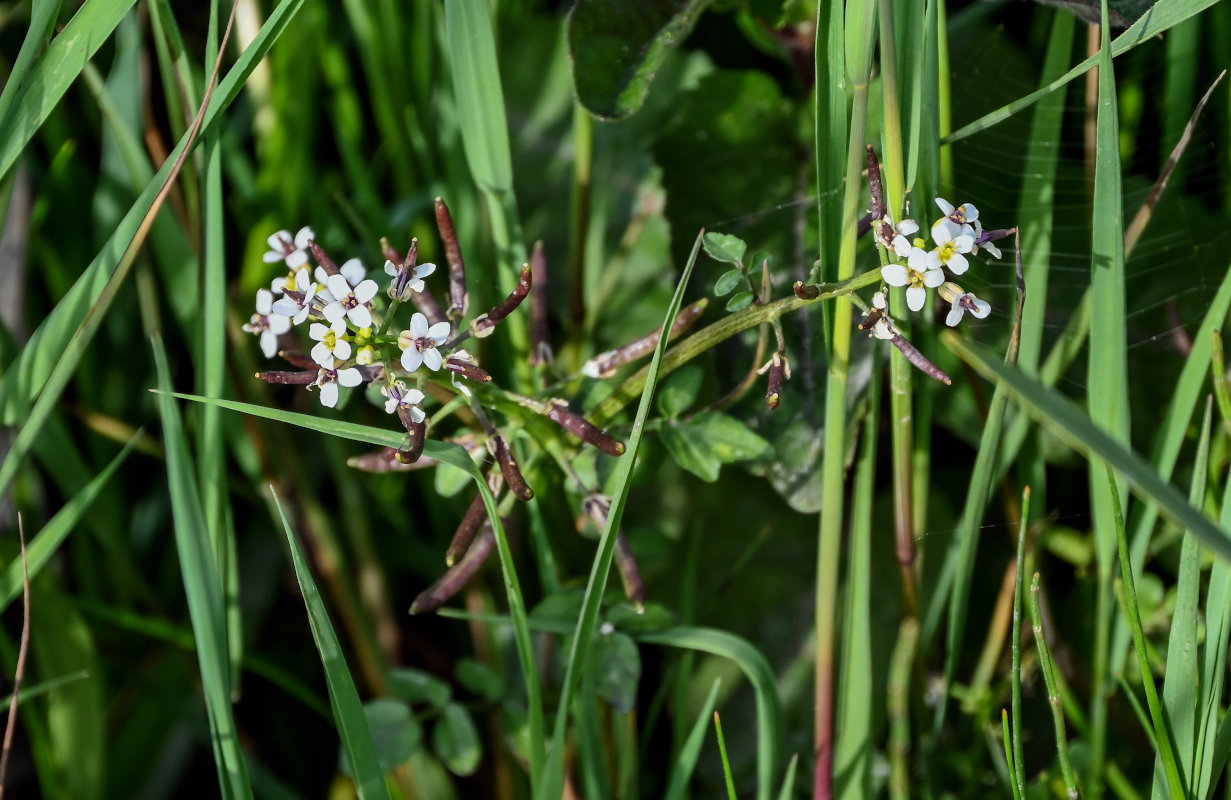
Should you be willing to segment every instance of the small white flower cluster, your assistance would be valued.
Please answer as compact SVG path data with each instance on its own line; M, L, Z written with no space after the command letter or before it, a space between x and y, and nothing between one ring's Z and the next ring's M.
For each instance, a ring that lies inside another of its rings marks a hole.
M357 257L336 266L314 242L315 234L311 227L303 227L293 236L284 229L267 238L270 249L263 258L266 263L284 262L288 272L257 292L256 311L243 329L259 336L261 349L268 359L279 353L279 336L310 320L307 333L314 343L308 356L286 351L281 355L304 371L261 374L272 382L295 383L318 388L322 405L333 408L339 400L339 387L354 387L371 380L381 380L387 413L401 413L417 424L426 418L419 406L426 396L419 388L409 388L398 378L415 373L422 366L431 371L439 371L446 361L440 350L453 333L451 322L441 320L432 325L422 312L413 313L408 330L385 334L386 323L377 304L378 286ZM436 271L433 263L398 265L386 259L385 272L392 277L389 294L395 305L426 289L423 279ZM452 355L468 366L475 362L463 350ZM469 395L469 389L459 384L454 371L453 382L459 391ZM427 375L420 373L417 383L421 386ZM402 368L394 375L394 363Z
M929 250L924 237L910 238L920 231L915 220L905 219L895 225L889 214L873 224L876 240L888 251L893 262L883 267L881 273L884 283L894 287L906 287L907 306L913 313L921 310L926 302L928 289L939 289L941 296L952 305L945 323L954 327L967 311L977 318L985 318L990 312L990 305L946 279L945 269L957 276L964 274L971 266L966 254L976 254L981 247L996 258L1002 257L1000 251L989 241L978 244L984 233L977 208L972 204L953 205L941 197L935 201L945 215L933 223L930 233L934 247Z

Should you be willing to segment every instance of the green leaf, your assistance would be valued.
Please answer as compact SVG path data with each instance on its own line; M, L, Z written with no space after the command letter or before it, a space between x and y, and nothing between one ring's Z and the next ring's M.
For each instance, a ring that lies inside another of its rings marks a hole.
M464 658L459 660L456 669L456 674L458 682L471 693L492 702L499 700L505 693L504 679L490 666L473 658Z
M664 606L654 603L647 603L641 611L628 604L619 604L609 609L605 617L617 630L631 634L648 633L667 629L676 624L676 616Z
M445 23L448 56L459 128L468 164L475 181L486 190L501 194L512 191L512 169L506 115L490 7L489 3L470 0L445 0Z
M595 673L593 677L596 693L621 713L630 713L635 705L637 688L641 673L641 662L637 646L629 636L615 631L609 635L600 635L594 644L593 667Z
M735 268L724 273L719 277L714 286L714 292L715 296L720 297L727 295L744 282L744 271L740 268Z
M597 117L614 120L636 113L645 100L650 84L673 46L686 37L709 0L577 0L568 20L567 37L573 64L573 79L577 96L583 107Z
M387 773L407 762L422 740L422 731L407 705L401 701L389 699L378 699L364 705L363 710L371 736L380 770ZM340 770L348 776L352 774L347 752L344 747L340 755Z
M711 449L686 428L683 423L668 421L659 428L660 439L671 457L680 467L708 482L715 482L719 475L721 463Z
M432 733L432 748L452 773L462 776L468 776L474 773L480 762L482 752L480 740L476 727L471 717L463 707L455 703L450 703L445 708Z
M738 278L742 278L743 259L747 249L746 241L732 235L713 232L705 233L702 241L705 252L715 260L736 265L740 269L732 270L720 278L720 282L729 275L736 273ZM718 295L725 295L727 291L720 291Z
M696 721L676 758L669 785L663 800L682 800L686 795L690 779L695 768L714 709L721 682L721 678L715 679Z
M389 693L395 697L412 704L426 704L429 708L438 709L448 703L452 696L452 689L448 683L425 671L412 668L397 668L390 671L387 676L387 685Z
M734 312L739 311L749 306L752 302L754 298L754 294L750 291L745 290L733 295L727 302L725 307L728 312Z
M663 416L672 419L677 418L696 402L705 373L698 365L688 365L681 368L662 385L657 401L658 409Z
M760 458L772 448L766 440L751 430L743 423L731 416L715 412L703 412L693 417L687 424L690 429L695 431L705 439L718 459L725 464Z

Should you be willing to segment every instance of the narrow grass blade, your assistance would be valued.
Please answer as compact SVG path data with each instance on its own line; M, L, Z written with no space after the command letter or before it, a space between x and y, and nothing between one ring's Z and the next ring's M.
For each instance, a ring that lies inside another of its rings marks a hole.
M162 422L175 536L190 618L192 622L223 800L252 797L232 710L225 625L221 582L205 523L178 407L167 392L170 386L170 373L161 339L155 335L152 339L155 361L163 391L158 404Z
M445 0L445 25L451 74L459 124L468 164L475 180L483 189L500 195L512 191L512 169L505 107L489 3L472 0Z
M737 796L732 775L719 713L716 711L712 713L714 721L727 792L728 800L737 800Z
M1196 743L1196 717L1201 694L1198 655L1198 608L1201 577L1202 544L1192 534L1186 533L1183 538L1176 588L1176 604L1170 627L1166 660L1166 671L1162 698L1183 785L1193 786ZM1194 465L1188 503L1200 509L1204 502L1208 467L1213 410L1211 397L1207 402ZM1167 786L1163 763L1156 762L1154 777L1155 794L1164 793Z
M1027 531L1029 526L1030 490L1028 485L1023 492L1017 550L1013 614L1011 655L1012 749L1013 756L1010 762L1013 766L1012 773L1015 796L1024 796L1026 792L1023 729L1021 705L1021 621L1025 590L1024 581Z
M716 678L702 707L701 711L686 740L675 759L668 787L664 795L664 800L684 800L687 795L688 784L695 768L704 740L710 718L713 713L721 680Z
M1049 705L1052 713L1058 756L1064 781L1070 798L1079 798L1078 786L1069 757L1065 721L1060 698L1058 683L1053 660L1042 625L1042 616L1039 603L1040 583L1040 574L1035 572L1031 586L1031 600L1030 607L1034 637L1039 652L1040 669L1046 685Z
M1018 764L1015 760L1012 747L1013 737L1010 729L1009 714L1007 710L1002 709L1002 740L1004 748L1005 764L1005 770L1012 796L1014 800L1021 800L1021 794L1016 776L1018 768Z
M53 39L21 82L10 80L6 85L0 103L5 113L0 120L0 178L6 176L26 146L76 78L134 4L134 0L90 0L80 7L58 36ZM31 34L41 37L41 33L32 25ZM46 22L45 17L31 22ZM25 45L20 56L26 56Z
M1111 46L1111 56L1119 56L1174 26L1214 5L1217 0L1160 0L1119 36ZM1089 57L1047 86L993 111L966 125L946 138L946 143L953 143L1005 121L1018 112L1028 107L1043 97L1084 74L1101 63L1098 55Z
M28 549L28 567L31 580L37 575L73 531L77 529L93 503L143 434L139 433L132 437L118 455L95 477L69 500L61 510L49 520L31 542ZM23 571L20 559L15 559L0 574L0 611L4 610L22 591Z
M0 94L0 127L3 127L20 88L24 83L35 61L39 57L45 39L52 33L61 5L60 0L40 0L32 3L28 28L17 56L12 64L5 82L4 90ZM100 37L99 45L105 37Z
M304 599L313 636L324 669L331 702L341 741L352 770L358 795L361 800L390 797L381 770L372 736L362 704L322 598L278 496L275 492L273 498L281 518L297 579Z
M790 800L794 795L794 787L799 757L796 753L790 760L777 800Z
M946 331L941 336L942 342L984 376L1006 387L1014 402L1069 445L1087 457L1111 467L1126 478L1143 498L1160 506L1163 513L1176 524L1193 532L1221 557L1231 559L1231 536L1195 509L1139 455L1092 423L1089 416L1067 399L1014 368L1001 364L990 350Z
M88 679L90 676L88 671L82 670L53 678L30 685L22 684L19 695L20 702L24 704L37 697L74 682ZM7 712L12 703L13 695L11 694L0 700L0 712Z
M1214 764L1217 757L1216 740L1224 686L1223 666L1227 660L1228 641L1231 636L1231 561L1216 558L1210 572L1205 614L1205 641L1201 674L1200 716L1197 727L1196 766L1196 778L1191 784L1193 796L1202 800L1208 797L1216 782L1215 777L1222 769ZM1224 528L1231 526L1231 480L1227 480L1223 493L1220 522Z
M569 654L558 708L567 709L576 690L597 622L601 599L609 577L616 538L631 483L631 478L667 341L664 335L657 345L624 455L620 460L610 509L588 580L582 608ZM557 714L541 785L536 795L538 800L555 800L563 790L565 742L567 713ZM703 230L696 240L663 323L663 330L669 331L682 304L684 292L693 269L702 243ZM768 792L768 783L762 789Z

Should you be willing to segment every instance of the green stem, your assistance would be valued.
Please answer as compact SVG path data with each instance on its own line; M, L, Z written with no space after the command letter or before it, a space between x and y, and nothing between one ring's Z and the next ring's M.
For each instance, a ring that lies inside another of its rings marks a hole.
M890 797L894 800L906 800L910 797L911 771L909 761L911 743L910 720L910 679L920 632L918 620L908 617L901 624L898 639L891 658L888 699L888 710L890 726L890 738L888 752L890 764L889 787Z
M1023 491L1017 553L1013 614L1011 659L1012 701L1012 719L1013 775L1015 796L1024 796L1026 791L1024 761L1023 729L1021 711L1021 624L1027 529L1029 524L1030 489L1028 485Z
M1060 767L1069 797L1075 800L1080 796L1074 772L1068 756L1067 740L1064 716L1054 670L1054 665L1042 626L1042 619L1039 601L1040 585L1040 574L1035 572L1031 586L1031 603L1030 608L1034 634L1040 658L1040 670L1043 675L1048 694L1048 700L1053 719Z

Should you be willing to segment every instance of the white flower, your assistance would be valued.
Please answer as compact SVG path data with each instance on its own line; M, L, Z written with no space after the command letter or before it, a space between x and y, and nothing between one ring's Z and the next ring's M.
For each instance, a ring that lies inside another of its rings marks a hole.
M911 254L909 265L893 264L882 267L882 277L888 285L897 287L906 286L906 298L908 307L913 313L923 308L926 301L926 289L940 286L944 281L944 273L940 269L928 268L926 264L920 264L921 259L916 257L917 248ZM922 253L922 260L926 260L926 253Z
M288 296L280 297L273 305L274 312L291 318L294 325L300 324L306 319L312 308L312 302L318 288L317 284L309 281L307 268L301 268L286 278L274 280L274 293L278 293L282 290L295 292L301 295L298 300Z
M881 317L874 323L871 333L875 338L885 340L891 340L895 338L896 332L891 325L887 318Z
M373 298L377 291L377 284L371 280L363 280L352 289L346 278L342 273L328 276L327 288L334 299L322 310L325 317L331 324L345 317L358 328L371 327L372 317L365 304Z
M940 225L932 227L932 237L938 247L928 254L930 268L938 269L943 265L956 275L964 274L969 267L969 262L962 254L972 252L974 245L974 237L967 232L970 226L965 226L962 232L955 235L951 227L946 225Z
M465 350L457 350L450 354L450 360L457 361L473 365L477 365L477 360ZM472 393L469 387L465 385L465 382L459 382L459 373L453 370L451 378L452 385L457 391L467 397L471 397Z
M382 387L381 392L386 396L385 407L386 413L393 414L400 408L404 408L408 411L411 421L417 423L424 421L426 415L418 406L425 398L424 393L416 389L407 389L403 381L396 381L394 385Z
M933 223L933 231L939 226L947 227L950 231L953 238L960 235L963 228L968 226L972 228L973 238L977 239L983 232L978 210L973 204L967 203L955 206L943 198L937 197L934 201L946 216Z
M972 252L977 253L980 249L985 250L996 259L1001 259L1002 253L998 247L994 245L990 240L980 245L978 244L973 248Z
M437 347L448 339L452 326L445 320L429 326L426 316L416 311L412 316L410 328L399 336L399 346L403 348L401 366L408 372L414 372L422 364L432 371L438 371L444 361Z
M263 259L265 263L274 263L283 260L289 268L293 269L306 263L308 259L307 250L314 238L315 234L311 227L304 226L292 237L288 230L280 230L266 239L271 251L264 254Z
M319 323L313 323L309 329L309 336L318 343L311 350L311 357L316 363L324 367L330 367L334 365L335 359L344 361L350 357L351 351L351 343L343 338L347 332L347 326L344 319L339 318L329 326Z
M260 345L264 354L268 358L272 358L277 352L277 336L286 332L291 328L291 321L288 317L273 312L273 293L266 289L261 289L257 291L256 302L256 313L251 316L250 322L244 325L243 330L260 335Z
M886 299L883 291L876 291L872 297L872 303L873 307L883 312L887 307Z
M900 258L907 258L911 249L911 241L909 237L918 232L919 228L918 223L911 219L905 219L895 225L890 215L886 214L879 224L875 226L877 240L888 249L894 251Z
M323 367L319 370L316 384L320 389L320 398L322 405L332 408L336 406L339 393L338 386L351 387L358 386L362 381L362 376L358 369L352 367L341 369Z
M951 308L946 318L946 324L951 327L957 326L966 311L976 318L980 319L985 318L989 315L991 308L989 303L979 299L972 293L965 292L959 285L951 282L945 282L939 290L942 297L951 303Z
M424 278L434 273L436 265L430 262L417 265L409 270L403 276L401 269L390 260L385 260L384 271L393 278L388 290L389 296L404 301L408 300L413 292L423 292L425 288Z

